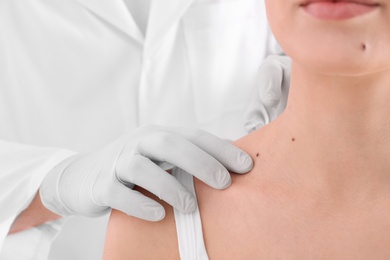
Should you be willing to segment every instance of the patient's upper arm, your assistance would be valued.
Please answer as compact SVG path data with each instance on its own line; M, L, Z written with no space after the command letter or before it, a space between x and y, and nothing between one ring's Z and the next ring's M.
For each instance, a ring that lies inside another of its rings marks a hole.
M180 259L178 249L178 245L173 210L171 207L146 191L139 189L144 194L156 200L162 204L166 211L166 215L165 219L159 222L150 222L131 217L121 212L113 210L108 225L104 253L104 259L107 260L144 259Z

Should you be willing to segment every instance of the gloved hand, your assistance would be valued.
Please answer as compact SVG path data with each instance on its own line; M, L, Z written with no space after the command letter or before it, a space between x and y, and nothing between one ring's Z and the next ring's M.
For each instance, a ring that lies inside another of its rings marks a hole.
M252 169L253 165L252 159L242 151L228 142L201 130L182 128L171 128L156 126L140 127L133 133L126 135L97 151L73 156L62 162L52 170L45 178L40 188L40 194L43 204L51 211L62 216L80 215L89 216L99 216L105 214L112 208L119 210L133 216L152 221L157 221L163 219L165 215L164 208L157 202L132 189L136 185L144 188L183 212L191 212L196 209L196 199L179 181L159 166L174 165L193 175L212 187L218 189L227 188L231 182L230 175L227 170L238 173L245 173Z
M259 72L258 83L247 110L245 114L245 128L248 133L264 126L278 117L284 110L286 106L290 82L291 64L291 60L288 56L272 55L267 57L261 66Z

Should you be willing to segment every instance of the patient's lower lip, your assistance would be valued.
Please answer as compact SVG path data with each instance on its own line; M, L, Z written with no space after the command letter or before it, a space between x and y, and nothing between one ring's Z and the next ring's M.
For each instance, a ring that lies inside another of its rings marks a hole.
M370 5L358 3L350 2L328 2L326 1L322 2L313 2L301 7L309 14L317 18L327 20L341 20L348 19L365 14L374 10L379 6L375 5Z

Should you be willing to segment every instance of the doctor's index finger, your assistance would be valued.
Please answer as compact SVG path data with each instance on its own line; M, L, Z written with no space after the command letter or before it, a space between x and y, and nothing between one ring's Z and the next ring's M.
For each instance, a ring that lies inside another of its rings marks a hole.
M247 153L231 143L231 142L225 139L220 138L213 134L203 130L194 128L182 127L177 127L173 128L169 128L169 131L182 137L201 149L220 163L228 170L235 173L245 173L250 171L253 166L253 162L251 157Z
M184 130L181 134L197 146L210 155L222 164L227 169L232 172L241 174L249 172L253 167L253 162L251 157L245 152L231 143L231 142L220 138L212 134L202 130L192 131Z

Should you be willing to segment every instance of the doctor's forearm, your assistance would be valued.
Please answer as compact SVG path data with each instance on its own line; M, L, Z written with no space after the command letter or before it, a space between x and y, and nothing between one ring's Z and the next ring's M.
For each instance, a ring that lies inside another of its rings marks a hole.
M46 222L53 221L62 217L46 209L42 203L38 191L30 205L17 217L10 229L9 234L17 233L42 224Z

